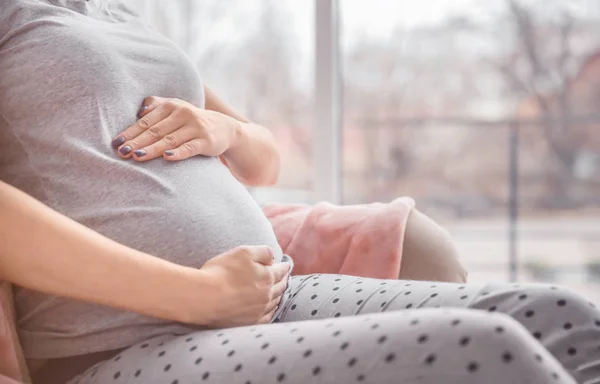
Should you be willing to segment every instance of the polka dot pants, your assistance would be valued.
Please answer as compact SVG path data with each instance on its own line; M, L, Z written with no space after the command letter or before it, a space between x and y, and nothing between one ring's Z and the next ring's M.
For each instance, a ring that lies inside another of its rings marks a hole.
M600 313L593 304L564 289L545 285L475 284L464 285L394 280L378 280L339 275L293 276L282 309L273 323L265 325L202 331L182 336L165 335L133 346L112 359L95 366L71 383L139 383L150 384L225 383L229 384L308 383L348 384L353 383L491 384L600 383Z

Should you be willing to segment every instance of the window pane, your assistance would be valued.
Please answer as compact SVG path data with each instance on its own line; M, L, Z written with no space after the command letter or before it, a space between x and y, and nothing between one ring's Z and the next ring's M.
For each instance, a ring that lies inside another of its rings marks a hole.
M312 121L314 9L312 1L301 2L290 0L226 0L135 0L134 4L152 26L173 40L187 52L196 65L203 80L221 97L250 119L259 122L272 130L281 148L283 167L278 187L310 190L312 182L310 131Z
M344 201L348 203L388 200L401 195L413 195L419 208L445 225L453 232L472 280L506 280L510 250L508 221L511 185L519 206L516 240L521 280L555 281L598 296L600 265L600 121L600 58L600 3L594 0L427 0L421 1L341 0L344 95Z

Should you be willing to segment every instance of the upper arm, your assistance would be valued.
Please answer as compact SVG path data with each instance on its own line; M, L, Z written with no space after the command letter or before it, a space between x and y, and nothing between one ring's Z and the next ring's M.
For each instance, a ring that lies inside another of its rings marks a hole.
M229 105L224 101L219 98L208 86L204 85L205 101L205 109L215 111L229 116L239 121L244 123L248 123L250 121L237 112Z

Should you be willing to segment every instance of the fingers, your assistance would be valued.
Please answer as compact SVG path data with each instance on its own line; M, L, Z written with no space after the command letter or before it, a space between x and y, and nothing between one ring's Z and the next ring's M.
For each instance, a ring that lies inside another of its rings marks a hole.
M170 133L170 129L174 130L178 128L177 126L173 127L175 121L171 120L162 124L157 128L152 128L170 116L171 111L165 104L161 104L153 110L145 115L115 138L113 141L113 145L120 143L118 150L119 155L124 158L129 158L132 154L134 149L138 149L142 147L139 143L137 138L143 133L151 129L152 129L150 136L157 135L162 131Z
M276 306L272 311L266 314L259 319L258 324L265 324L270 323L274 315L277 308Z
M281 299L287 287L287 279L283 279L277 283L272 287L272 298L269 302L265 308L266 314L259 319L258 324L265 324L270 323L281 302Z
M287 287L288 282L287 279L282 279L273 285L271 289L271 296L272 300L279 300L284 293Z
M270 301L267 305L265 309L265 314L275 313L280 303L280 298L278 298Z
M203 139L194 139L184 143L176 148L170 149L164 151L164 158L171 161L178 161L187 159L191 157L206 153L209 146L207 141Z
M267 246L254 246L252 247L247 247L246 250L250 255L253 261L257 262L263 265L269 266L273 264L274 256L273 252L271 248Z
M167 99L155 96L150 96L146 98L145 98L137 114L138 118L140 118L144 116L166 101Z
M138 120L113 139L112 144L117 150L120 157L125 159L132 158L137 161L148 161L161 156L170 161L181 161L198 155L213 156L220 156L229 146L228 136L222 133L219 135L206 133L208 121L217 126L220 121L213 122L215 116L211 115L202 119L197 116L197 109L182 100L153 97L146 98L138 113Z
M194 139L195 130L191 127L181 127L171 130L166 128L164 132L171 131L167 134L158 133L157 135L162 135L158 141L154 138L155 133L149 133L156 127L158 127L159 123L143 134L139 136L141 142L145 140L149 143L145 147L135 150L134 151L134 159L138 161L147 161L164 155L165 151L171 150L189 141ZM142 139L142 136L146 135L148 133L148 137ZM163 121L165 122L170 119L170 117ZM177 126L176 121L172 126Z
M134 139L124 144L124 146L129 146L132 150L132 155L135 160L140 161L147 161L162 156L163 152L174 139L174 135L180 127L180 123L171 115L159 122L144 132ZM166 148L161 150L161 147ZM121 154L122 157L126 157Z
M266 318L270 321L277 309L281 302L281 298L285 292L287 285L287 278L273 285L271 292L272 294L272 298L269 302L265 308Z
M286 281L285 277L286 277L290 269L291 265L287 262L280 262L282 263L277 263L272 265L270 268L271 272L273 273L273 277L275 282Z

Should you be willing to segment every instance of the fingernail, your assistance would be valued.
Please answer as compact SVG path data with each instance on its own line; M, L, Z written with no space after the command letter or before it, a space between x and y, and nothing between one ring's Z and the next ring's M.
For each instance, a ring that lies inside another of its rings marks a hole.
M120 147L119 152L123 155L128 155L132 150L133 149L129 146L125 146L121 148Z
M118 137L114 139L111 144L115 147L119 147L121 145L125 142L125 138L123 137Z
M144 112L148 109L148 106L146 105L142 105L138 111L138 116L141 116L143 113Z
M171 156L175 155L175 152L172 150L168 150L164 151L164 154L167 156Z
M142 150L144 149L140 150L135 150L134 153L137 157L142 157L146 155L147 154L146 150Z

